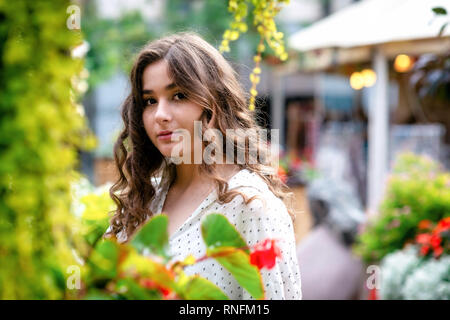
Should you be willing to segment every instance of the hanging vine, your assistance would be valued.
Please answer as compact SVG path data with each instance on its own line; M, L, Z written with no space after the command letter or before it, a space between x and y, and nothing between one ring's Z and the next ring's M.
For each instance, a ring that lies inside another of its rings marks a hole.
M266 44L270 47L281 61L287 60L288 56L284 46L283 33L277 30L276 24L274 19L281 9L283 4L289 4L290 0L229 0L228 9L233 14L233 20L230 24L230 28L224 32L222 41L219 50L222 52L230 52L230 41L236 41L242 33L246 33L248 30L247 18L250 7L253 7L253 24L260 36L260 40L254 58L255 65L249 77L252 84L250 91L249 109L254 111L256 98L258 92L256 88L260 80L261 69L260 65L262 53L266 51Z

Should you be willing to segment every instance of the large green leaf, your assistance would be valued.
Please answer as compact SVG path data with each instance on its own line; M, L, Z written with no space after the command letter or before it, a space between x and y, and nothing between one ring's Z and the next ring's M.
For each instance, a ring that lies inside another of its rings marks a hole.
M226 217L220 214L210 214L203 220L201 225L202 231L202 236L208 249L212 249L220 247L228 247L243 248L247 246L246 242L241 236L234 226L228 221ZM244 250L248 253L248 250Z
M248 254L242 250L230 247L220 247L222 248L208 249L207 251L207 255L215 259L230 272L240 285L245 289L256 299L264 299L264 291L261 276L258 268L250 263L250 258Z
M221 289L207 279L197 276L193 276L188 282L183 290L184 299L189 300L227 300L229 299Z
M106 279L114 279L117 275L117 267L119 255L119 249L118 245L114 241L103 239L96 245L91 254L89 258L88 262L91 266L90 276L92 280L96 281Z
M167 252L168 244L168 233L167 229L168 223L168 219L166 215L158 215L154 217L139 230L133 237L130 244L140 252L147 248L153 253L162 257L167 258L169 257Z

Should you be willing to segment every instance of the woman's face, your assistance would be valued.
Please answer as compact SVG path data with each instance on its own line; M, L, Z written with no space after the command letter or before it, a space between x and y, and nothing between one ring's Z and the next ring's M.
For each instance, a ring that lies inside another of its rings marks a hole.
M166 61L162 59L147 66L144 70L142 78L142 96L144 103L143 122L147 135L163 156L170 157L173 147L180 143L177 138L172 141L176 134L175 130L186 129L190 134L192 143L194 134L194 120L200 121L203 110L201 106L187 99L185 94L180 88L176 87L168 73L168 65ZM186 150L183 150L175 154L182 156ZM192 148L187 152L191 153ZM172 136L170 132L175 132ZM163 133L168 132L168 134Z

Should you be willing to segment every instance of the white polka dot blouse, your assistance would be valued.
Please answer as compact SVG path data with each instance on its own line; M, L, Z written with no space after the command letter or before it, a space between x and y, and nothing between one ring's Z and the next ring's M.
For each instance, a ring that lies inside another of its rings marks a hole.
M301 279L296 252L296 246L292 220L282 200L275 196L261 177L247 169L242 169L228 180L229 190L235 188L250 198L256 195L260 196L248 204L244 203L242 196L238 195L229 203L219 204L216 190L211 192L188 218L172 235L169 240L172 261L181 260L191 254L198 258L206 255L206 248L201 235L201 223L203 218L209 214L216 213L223 214L233 224L250 246L257 244L268 238L276 239L281 252L281 259L277 258L275 266L269 270L263 268L261 272L266 299L281 299L297 300L302 298L301 285ZM197 274L209 280L223 290L228 297L233 300L252 300L253 298L246 290L241 287L231 274L214 259L207 259L185 268L186 274L191 275ZM156 195L151 205L151 210L156 214L160 214L171 182L163 178L156 189ZM123 235L118 234L119 241L125 241Z

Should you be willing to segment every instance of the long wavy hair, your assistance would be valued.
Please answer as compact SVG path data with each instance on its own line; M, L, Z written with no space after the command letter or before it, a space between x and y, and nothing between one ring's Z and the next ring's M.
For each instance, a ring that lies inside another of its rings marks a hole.
M285 203L289 213L293 218L292 203L292 195L277 175L277 171L270 161L256 161L250 157L250 146L256 147L260 159L269 159L269 144L258 143L258 130L262 129L257 123L256 115L248 109L248 97L237 79L237 74L221 54L211 45L193 32L184 32L165 37L148 43L138 54L130 74L131 92L124 101L121 111L124 127L114 145L114 159L120 177L110 189L110 195L118 207L111 220L111 228L108 234L116 235L120 232L125 232L127 239L148 218L152 216L150 205L156 194L156 187L151 181L168 174L172 180L175 173L174 165L169 162L152 143L144 128L142 117L144 106L142 95L142 75L146 66L163 59L167 62L170 77L189 99L196 102L203 108L202 121L209 121L215 116L213 127L221 132L224 138L222 149L225 150L227 141L232 142L234 157L240 152L246 155L244 160L237 163L240 169L246 168L260 176L267 184L270 190ZM254 197L249 198L237 190L229 190L227 181L219 176L216 165L203 163L199 165L200 173L207 176L215 182L219 203L228 203L237 195L241 195L247 205ZM227 135L226 129L233 129L233 135Z

